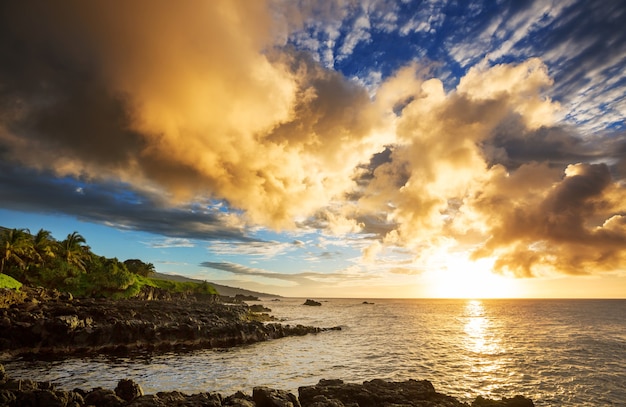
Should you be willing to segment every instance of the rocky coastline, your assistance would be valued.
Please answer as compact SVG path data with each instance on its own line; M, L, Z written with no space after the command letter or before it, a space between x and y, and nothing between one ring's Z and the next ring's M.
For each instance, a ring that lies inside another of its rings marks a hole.
M285 337L318 333L341 328L324 328L266 322L272 318L265 312L254 312L245 303L227 304L209 296L179 295L157 290L142 293L139 298L119 300L101 299L75 299L70 295L53 290L27 289L18 294L13 290L4 290L0 294L0 356L4 359L17 356L43 358L100 353L129 354L138 351L163 351L187 349L229 347ZM269 311L265 308L256 311Z
M81 407L85 406L104 407L184 407L220 407L224 406L243 407L390 407L410 406L431 407L534 407L533 401L522 396L494 400L478 397L470 404L464 403L450 396L437 392L430 381L424 380L411 380L400 382L394 382L379 380L366 381L361 384L345 383L341 380L320 380L317 385L299 387L297 396L284 390L261 387L254 387L251 395L240 391L227 397L215 392L205 392L189 395L178 391L162 392L150 395L144 394L140 384L128 379L121 379L115 389L94 388L89 390L79 389L68 391L55 388L54 383L12 379L6 374L4 367L0 364L0 406L15 407L25 406L36 407Z
M26 288L22 290L0 290L0 358L5 360L17 357L50 358L106 353L131 355L135 352L181 350L201 348L229 347L290 336L312 334L340 328L321 328L298 325L292 326L270 322L269 309L262 307L250 307L244 303L227 304L214 297L178 294L152 289L142 292L138 298L121 300L99 299L75 299L71 295L52 290ZM521 396L496 401L477 397L471 405L437 392L429 381L390 382L382 380L367 381L361 384L345 383L340 380L321 380L317 385L300 387L297 396L284 390L261 387L252 388L252 395L239 392L226 397L211 391L189 395L176 391L145 395L139 384L122 378L115 389L59 389L52 382L39 381L35 378L12 380L0 363L0 406L65 407L93 406L98 407L198 406L275 407L333 407L419 406L444 407L532 407L534 402Z

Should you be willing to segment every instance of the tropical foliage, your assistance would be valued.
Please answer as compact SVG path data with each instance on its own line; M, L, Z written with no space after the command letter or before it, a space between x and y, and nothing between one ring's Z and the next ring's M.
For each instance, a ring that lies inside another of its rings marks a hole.
M138 291L138 277L146 277L155 271L154 265L133 258L123 263L116 258L108 258L94 254L83 236L77 232L70 233L63 241L54 240L50 232L42 229L32 236L28 229L10 229L0 228L0 275L6 275L24 284L54 288L81 296L111 296L131 290Z

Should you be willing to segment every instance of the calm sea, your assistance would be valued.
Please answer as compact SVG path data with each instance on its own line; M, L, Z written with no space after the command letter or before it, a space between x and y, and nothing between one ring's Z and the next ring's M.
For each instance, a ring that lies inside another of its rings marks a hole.
M209 350L135 358L72 359L59 362L5 362L6 371L14 377L36 377L54 382L66 389L99 387L114 388L120 378L132 378L142 385L145 392L181 390L187 393L214 391L227 395L239 390L250 394L254 386L263 385L297 392L298 386L315 384L322 378L340 378L351 383L378 378L394 380L425 379L432 381L438 391L469 401L480 395L496 398L522 394L535 400L537 406L626 406L626 300L368 300L372 305L356 299L329 299L320 307L302 306L303 299L282 299L278 301L263 301L284 324L299 323L324 327L341 326L343 330L278 340L225 350Z

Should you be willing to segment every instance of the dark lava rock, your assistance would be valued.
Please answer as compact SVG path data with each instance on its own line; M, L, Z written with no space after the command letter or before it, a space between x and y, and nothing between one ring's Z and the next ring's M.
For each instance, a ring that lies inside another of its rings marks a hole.
M320 306L323 305L319 302L314 300L308 299L304 302L303 306L304 305L311 306Z
M87 393L84 399L86 405L92 405L98 407L120 407L126 405L126 401L117 396L113 390L107 389L97 388Z
M174 300L143 300L75 299L63 302L61 293L34 292L21 303L0 310L0 355L6 357L25 355L57 356L71 354L108 353L127 355L137 351L167 351L183 348L187 349L229 347L295 335L322 332L320 328L299 326L287 328L277 324L263 324L272 317L259 318L264 314L252 313L246 304L237 305L217 303L209 299L205 301L194 297L186 299L181 297Z
M340 406L349 406L370 407L395 405L410 406L429 406L466 407L466 405L451 397L436 392L431 382L424 380L420 381L410 380L403 382L391 382L378 379L358 384L344 383L340 380L322 380L315 386L299 387L299 397L302 407L318 407L327 405Z
M271 309L264 306L260 304L254 304L249 306L249 310L252 312L259 313L271 312Z
M321 380L316 386L304 386L299 389L299 400L290 392L264 387L254 387L252 396L239 392L224 398L219 393L207 392L188 395L178 391L162 392L152 395L144 395L139 385L131 380L120 380L115 390L96 388L89 391L78 389L71 391L58 390L52 383L32 380L16 380L3 375L6 379L0 382L0 406L17 407L25 406L38 407L81 407L85 406L106 407L151 407L155 406L172 407L219 407L223 406L240 407L405 407L413 406L428 407L469 407L454 398L437 392L428 380L417 381L391 382L380 380L367 381L362 384L345 383L341 380ZM498 401L479 397L470 405L474 407L534 407L533 401L520 396ZM0 364L0 373L5 370Z
M126 401L129 402L139 397L144 395L143 390L140 385L133 381L129 379L121 379L118 384L114 391L117 396Z
M257 407L301 407L296 396L283 390L272 389L267 387L255 387L253 390L253 395L252 397Z

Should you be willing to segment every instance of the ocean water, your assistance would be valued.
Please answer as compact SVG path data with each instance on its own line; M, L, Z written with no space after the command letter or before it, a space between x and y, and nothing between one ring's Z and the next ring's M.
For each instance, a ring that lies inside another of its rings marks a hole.
M263 385L296 392L299 386L316 384L321 378L340 378L347 382L359 382L376 378L394 380L429 379L438 391L468 402L480 395L495 398L520 394L532 398L537 406L626 406L626 300L372 300L332 299L323 302L321 307L302 306L304 299L282 299L278 301L261 301L285 324L304 324L324 327L341 326L342 330L301 337L286 338L235 348L123 358L104 357L46 362L3 361L10 376L53 381L62 388L114 387L120 378L132 378L141 384L146 393L174 390L186 392L216 391L228 395L240 390L250 394L254 386Z

